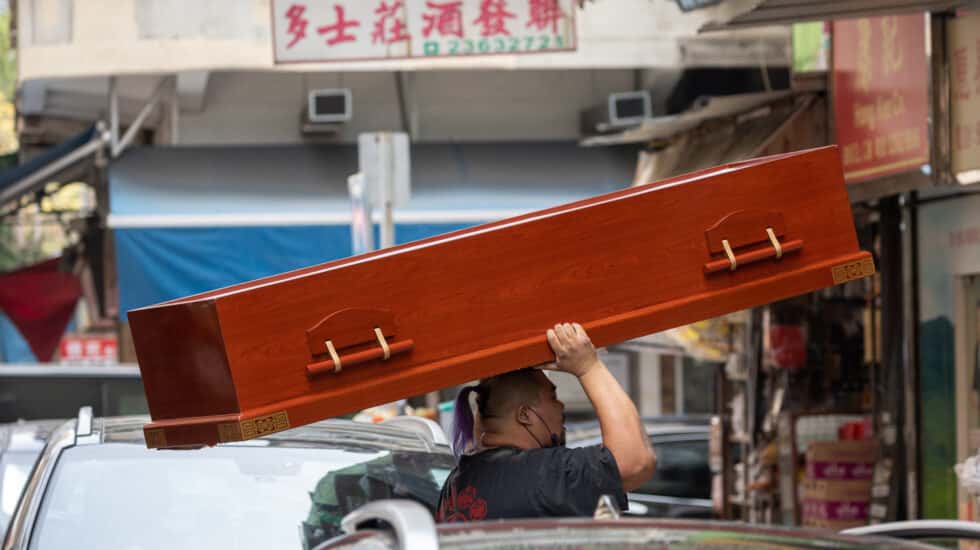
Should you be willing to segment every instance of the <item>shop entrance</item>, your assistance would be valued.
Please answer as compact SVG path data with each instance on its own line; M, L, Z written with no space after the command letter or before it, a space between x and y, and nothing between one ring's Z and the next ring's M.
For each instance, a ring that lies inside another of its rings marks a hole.
M956 328L957 348L956 352L957 434L957 445L958 463L967 457L975 454L980 446L980 273L960 277L959 292L956 302L957 311ZM974 517L978 514L969 504L966 496L961 487L959 492L961 515L964 515L964 504L967 508L967 515Z

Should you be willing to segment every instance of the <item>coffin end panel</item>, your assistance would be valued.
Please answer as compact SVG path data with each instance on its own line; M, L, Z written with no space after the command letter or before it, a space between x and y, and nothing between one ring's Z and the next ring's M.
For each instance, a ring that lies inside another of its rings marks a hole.
M225 351L215 303L207 301L129 311L129 321L151 417L155 420L237 413L239 409L238 399Z
M284 410L277 410L266 414L228 414L155 421L149 423L144 426L144 435L146 446L152 449L194 449L224 443L243 441L292 428L288 411Z

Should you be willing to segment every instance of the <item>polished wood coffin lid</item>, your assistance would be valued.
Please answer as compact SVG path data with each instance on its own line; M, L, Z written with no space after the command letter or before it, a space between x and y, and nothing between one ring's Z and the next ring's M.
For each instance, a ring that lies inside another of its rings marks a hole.
M144 430L149 448L188 447L242 440L554 359L543 334L557 322L582 322L598 347L871 275L875 269L870 254L859 250L837 147L828 147L728 165L366 254L131 311L129 318L152 419Z

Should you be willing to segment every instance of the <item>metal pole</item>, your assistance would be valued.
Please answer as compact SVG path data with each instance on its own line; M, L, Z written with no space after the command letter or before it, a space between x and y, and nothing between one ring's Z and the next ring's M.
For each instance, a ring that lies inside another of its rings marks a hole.
M897 196L883 199L879 202L881 233L880 273L881 287L880 293L882 322L881 327L882 346L881 375L879 383L882 396L879 408L875 412L875 438L879 441L875 467L888 471L884 466L891 459L890 475L882 479L876 478L875 484L881 487L883 497L872 498L873 510L870 515L873 522L898 521L904 513L905 486L906 478L904 430L906 403L904 404L907 362L906 353L905 314L903 287L902 207Z
M952 134L950 114L951 110L950 57L947 48L947 26L952 14L946 13L930 13L926 19L930 69L929 79L930 105L929 129L931 136L930 160L933 182L942 185L955 183L951 168Z
M373 225L371 213L371 205L368 195L364 175L359 172L348 177L348 187L352 205L351 235L352 251L354 255L366 253L374 250Z
M918 228L916 192L910 193L901 210L902 222L902 283L904 328L903 329L904 380L905 404L903 430L906 466L906 519L912 520L920 518L919 501L919 408L919 369L918 324L919 320L918 279Z
M393 209L390 197L387 197L384 204L382 225L381 228L381 248L387 248L395 245L394 231Z
M113 148L112 153L113 158L120 155L129 145L134 139L137 133L140 129L153 110L161 101L165 94L166 80L161 80L148 102L141 110L133 121L129 126L121 139L117 139L117 142Z
M110 129L110 151L115 151L118 145L119 137L119 107L117 83L117 76L109 76L109 107Z
M383 216L380 231L380 248L387 248L395 245L394 224L393 218L394 186L394 174L395 170L393 148L391 134L385 133L382 138L388 146L384 149L389 152L382 161L386 164L385 168L381 171L383 181L381 182L380 191L383 201Z
M170 123L170 141L171 145L177 145L179 142L179 101L178 78L175 74L172 78L172 94L170 100L170 111L169 115Z

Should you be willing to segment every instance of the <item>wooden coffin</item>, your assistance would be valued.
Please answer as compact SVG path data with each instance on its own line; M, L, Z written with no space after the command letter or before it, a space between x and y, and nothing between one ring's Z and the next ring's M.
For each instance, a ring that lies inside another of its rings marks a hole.
M558 322L582 322L598 347L867 276L875 271L870 254L859 250L837 147L828 147L719 167L546 210L131 311L129 318L152 419L144 428L149 448L192 446L242 440L553 359L544 331Z

